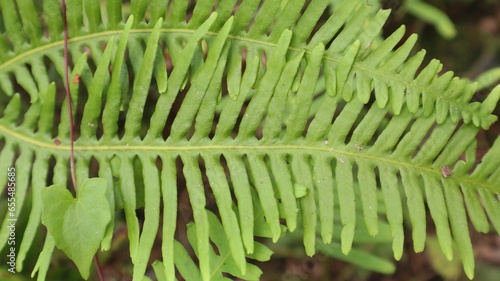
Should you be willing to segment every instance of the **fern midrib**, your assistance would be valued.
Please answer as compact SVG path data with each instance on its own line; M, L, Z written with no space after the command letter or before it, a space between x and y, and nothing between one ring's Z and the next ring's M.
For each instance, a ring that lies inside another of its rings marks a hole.
M420 92L425 92L429 93L433 96L442 98L443 100L453 104L461 110L467 110L462 103L459 103L454 100L451 100L440 94L440 89L435 89L427 84L421 84L401 79L401 77L396 75L380 72L375 69L365 67L355 62L352 69L357 69L363 72L369 73L373 76L377 76L382 78L386 81L395 81L405 85L406 89L412 87L420 90ZM33 49L20 54L0 65L0 72L7 70L10 66L19 65L28 60L31 56L35 56L38 54L44 54L53 48L63 49L64 41L57 41ZM119 35L124 31L120 30L109 30L70 38L68 42L69 44L82 41L103 39L115 35ZM277 44L256 39L249 38L236 35L228 35L228 39L256 44L269 47L275 48ZM172 33L191 34L196 31L191 29L167 28L161 29L161 33ZM152 33L153 29L133 29L129 32L133 35L146 35ZM288 50L298 52L305 51L306 54L311 54L311 50L292 47L288 47ZM325 55L322 59L330 61L338 64L341 60L331 57ZM219 34L215 32L207 32L207 36L215 37Z
M377 163L377 166L384 164L395 167L398 170L403 167L429 174L434 177L443 178L442 172L429 167L389 158L388 155L379 156L372 154L363 153L357 150L353 152L343 148L348 148L344 143L340 148L329 147L322 142L317 142L317 146L311 145L311 143L297 144L277 144L269 145L254 141L252 145L239 143L234 145L206 144L169 145L168 140L159 145L138 145L134 144L120 145L98 145L98 142L91 145L80 145L76 142L74 148L75 152L91 152L106 151L112 153L128 151L143 151L157 152L158 155L167 151L172 151L178 154L183 152L202 151L208 151L223 154L230 150L237 150L239 154L243 154L267 151L270 153L282 151L287 154L293 154L292 151L298 151L312 155L319 153L327 153L329 159L345 157L368 161L372 163ZM67 153L71 147L66 145L44 142L14 131L0 123L0 132L7 138L15 138L14 142L24 145L28 144L32 146L34 150L47 149L51 154ZM458 185L467 184L475 188L481 187L495 193L500 192L499 187L484 181L478 181L471 177L466 177L457 175L453 175L445 180L455 181Z

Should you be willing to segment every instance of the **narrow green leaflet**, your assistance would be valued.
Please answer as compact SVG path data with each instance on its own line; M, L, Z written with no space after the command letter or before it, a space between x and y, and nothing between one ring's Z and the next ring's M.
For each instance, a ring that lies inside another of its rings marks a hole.
M329 245L323 244L321 240L317 238L317 250L322 253L328 256L348 262L363 268L378 272L385 274L391 274L395 272L395 265L391 262L375 255L358 249L354 249L347 255L341 254L341 246L337 243L333 243Z

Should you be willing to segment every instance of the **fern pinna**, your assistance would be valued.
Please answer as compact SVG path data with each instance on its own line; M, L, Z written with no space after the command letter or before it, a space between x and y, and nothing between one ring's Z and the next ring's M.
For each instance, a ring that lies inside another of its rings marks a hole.
M391 11L378 9L362 1L288 0L200 1L132 0L128 6L116 0L67 0L73 112L68 113L62 80L64 74L62 17L59 0L0 0L0 186L7 186L9 167L17 170L15 197L18 234L16 244L16 270L21 272L29 250L36 246L46 226L45 241L32 274L44 281L54 249L60 248L75 262L84 278L89 277L91 260L97 249L110 250L116 214L125 213L131 260L134 265L133 280L143 280L156 236L161 235L162 260L151 264L159 280L228 280L228 275L257 281L262 272L250 260L268 261L272 252L255 237L268 237L275 241L300 227L306 254L314 255L318 236L323 244L333 242L334 220L340 221L340 251L350 253L357 231L356 220L361 218L370 235L377 236L381 224L388 222L395 259L401 259L403 248L403 212L409 214L415 251L423 251L426 238L426 206L430 212L443 253L451 259L455 243L468 277L474 276L474 262L467 217L478 232L490 232L490 221L497 232L500 228L500 141L496 141L482 159L476 159L476 134L498 118L491 114L500 96L500 86L493 89L484 102L470 102L477 85L447 72L439 76L442 66L436 59L423 66L424 51L411 53L417 37L413 35L401 42L406 32L403 26L383 41L378 35ZM197 257L191 257L175 230L181 209L178 193L187 188L193 220L187 227L187 239ZM76 200L69 191L69 114L75 115L75 147L77 190ZM9 223L6 191L1 195L3 224L0 233L1 250L8 251ZM207 208L207 196L214 197L217 208ZM327 9L331 16L325 21L319 21ZM140 220L135 210L144 209L144 218Z

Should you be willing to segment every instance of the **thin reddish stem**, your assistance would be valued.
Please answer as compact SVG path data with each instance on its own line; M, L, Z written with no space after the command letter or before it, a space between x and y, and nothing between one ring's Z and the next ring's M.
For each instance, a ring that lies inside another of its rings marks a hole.
M104 281L104 277L100 266L99 263L97 255L97 253L94 257L94 264L95 264L98 277L98 278L100 281Z
M68 46L68 30L66 12L66 1L62 0L63 25L64 27L64 68L66 95L68 107L69 116L70 132L70 170L73 187L76 193L76 186L77 188L76 181L75 169L74 148L74 137L73 114L73 110L72 106L70 89L69 78L69 69Z
M68 28L67 24L66 1L62 0L63 25L64 27L64 71L65 81L66 95L68 107L70 130L70 166L71 178L73 186L75 193L77 188L75 170L74 145L74 131L73 110L72 106L69 79L69 67L68 44ZM93 259L97 272L99 281L104 281L104 279L100 265L96 254Z

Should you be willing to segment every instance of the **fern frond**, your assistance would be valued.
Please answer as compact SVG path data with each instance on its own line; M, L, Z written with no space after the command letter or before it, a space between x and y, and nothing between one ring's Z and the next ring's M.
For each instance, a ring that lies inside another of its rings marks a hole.
M425 241L425 204L429 207L442 250L449 259L452 255L452 243L456 243L468 277L473 277L474 262L466 217L468 213L476 231L489 232L489 219L498 233L500 209L497 197L500 190L499 140L476 167L476 133L497 119L491 114L500 97L500 87L496 87L483 103L470 103L476 85L447 73L439 76L441 64L434 59L417 74L422 65L424 50L410 57L417 36L411 36L398 48L405 31L403 27L378 44L374 41L390 12L374 10L363 1L341 1L334 14L313 34L328 1L314 0L305 6L305 1L242 1L232 16L237 1L199 0L191 11L187 1L131 1L129 19L123 23L121 1L107 1L105 9L96 1L68 0L70 51L72 59L71 88L75 112L69 113L57 83L63 78L62 29L56 0L43 0L44 22L40 24L33 1L0 0L5 31L0 38L0 103L6 107L0 111L0 171L14 165L18 174L16 188L17 215L29 217L18 254L17 270L22 270L24 260L41 229L40 214L45 203L40 194L47 184L66 185L68 179L69 147L68 113L76 116L78 137L75 142L77 185L94 176L106 179L106 194L112 212L123 209L128 230L130 254L134 267L134 280L143 280L155 237L162 232L162 265L166 280L175 280L175 270L188 279L224 279L222 272L247 279L258 279L260 273L246 258L266 259L270 254L266 247L254 241L256 236L268 237L275 241L302 223L306 254L314 255L318 233L324 244L333 241L335 219L341 220L340 247L344 255L351 251L360 215L370 236L379 234L379 200L385 202L383 212L391 230L395 259L401 259L403 247L403 211L409 209L415 251L423 251ZM179 205L178 185L187 189L194 222L188 226L188 238L199 262L199 270L175 236ZM34 272L43 281L55 243L49 232ZM113 223L107 226L101 249L110 249ZM9 216L6 212L0 232L0 241L7 241ZM141 227L136 210L144 207L144 223ZM7 174L0 172L0 186L7 184ZM207 210L216 206L218 217ZM361 202L362 209L357 211L355 201ZM213 194L215 206L206 199Z

